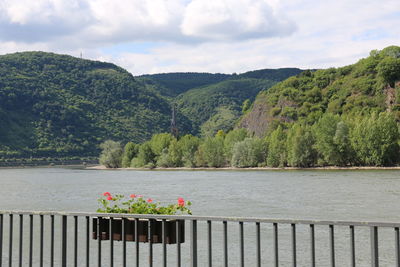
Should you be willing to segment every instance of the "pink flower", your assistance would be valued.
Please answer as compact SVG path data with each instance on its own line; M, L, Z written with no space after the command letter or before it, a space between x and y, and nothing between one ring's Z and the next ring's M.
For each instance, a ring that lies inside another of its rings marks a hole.
M143 198L143 195L139 195L136 197L140 198Z
M102 194L104 195L102 196L110 196L112 195L108 192L106 192Z
M131 194L130 197L131 198L136 198L136 195L135 194Z
M154 201L150 198L148 199L147 200L148 203L152 203Z
M107 200L112 200L113 199L110 194L107 198Z
M182 207L186 204L185 203L184 199L180 197L179 199L178 197L178 205Z

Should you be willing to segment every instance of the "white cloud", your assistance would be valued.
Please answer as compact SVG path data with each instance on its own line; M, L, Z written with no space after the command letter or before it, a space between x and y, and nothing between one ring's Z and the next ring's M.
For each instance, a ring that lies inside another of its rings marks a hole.
M206 0L194 0L190 2L182 0L56 0L0 0L0 40L9 41L17 41L29 43L45 41L57 38L66 39L76 39L80 41L66 44L72 45L76 43L82 46L89 47L118 42L149 41L165 41L179 43L191 43L218 40L222 37L229 39L245 39L290 34L293 30L293 24L286 19L282 19L275 14L276 0L270 0L271 6L264 0L218 0L214 1ZM206 8L210 10L205 21L201 18Z
M226 1L204 0L193 0L186 8L186 12L181 26L183 33L189 36L215 40L245 39L288 35L295 30L295 25L282 14L277 14L271 6L264 0L234 0Z
M0 0L0 53L28 50L42 50L70 54L78 57L82 50L84 57L110 61L118 64L135 74L175 71L240 72L261 68L293 67L312 68L322 68L350 64L367 55L370 50L400 44L400 2L396 0L345 0L327 1L305 0L115 0ZM150 42L148 49L130 49L125 47L138 41Z
M94 40L102 42L129 41L161 41L166 40L171 41L176 39L178 41L182 38L178 28L184 8L181 0L154 0L150 1L142 0L116 0L112 1L106 0L90 0L90 13L97 21L85 30L85 35Z
M41 42L68 35L75 35L85 26L92 22L91 17L87 15L87 3L77 0L0 0L0 40L7 41L15 41L28 43Z

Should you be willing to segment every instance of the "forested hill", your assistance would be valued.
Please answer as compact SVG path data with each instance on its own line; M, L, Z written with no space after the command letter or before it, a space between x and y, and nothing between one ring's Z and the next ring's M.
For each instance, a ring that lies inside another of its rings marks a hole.
M38 52L23 52L0 56L0 162L20 158L79 158L98 155L100 143L108 139L118 141L123 144L129 141L140 143L150 138L154 133L169 132L171 113L171 105L181 99L189 100L192 106L186 106L184 102L179 102L178 119L178 126L181 134L189 133L198 134L201 125L217 114L223 115L226 110L235 112L225 127L232 128L240 114L242 102L248 98L253 99L258 92L291 75L299 73L299 69L263 70L240 74L178 73L148 75L133 77L130 73L114 64L88 60L50 53ZM221 125L208 123L207 130L211 132L217 131ZM195 113L202 109L200 119L191 115Z
M0 56L0 158L27 157L65 157L97 155L99 143L107 139L112 139L124 142L130 140L143 141L154 133L168 130L170 118L170 108L168 102L154 93L147 90L136 81L131 74L119 67L112 64L75 58L70 56L39 52L26 52Z
M278 125L297 121L311 125L317 122L326 113L352 118L368 116L375 112L392 111L396 119L400 122L400 88L399 84L400 78L400 46L391 46L380 51L372 50L369 57L361 59L355 64L339 68L332 68L314 71L305 71L284 81L277 84L268 90L261 91L255 101L252 108L242 119L239 125L248 129L257 135L262 136L275 129Z
M399 164L400 160L400 46L391 46L379 51L371 51L370 56L360 60L355 64L339 68L332 68L313 72L307 71L277 84L266 91L260 92L255 101L252 108L243 117L238 126L248 129L251 135L262 136L268 141L268 150L267 165L272 166L298 166L302 167L313 166L335 165L346 166L352 165L377 166L388 166Z
M289 77L299 74L302 70L295 68L282 68L278 69L263 69L250 71L240 74L205 73L187 72L166 73L154 74L148 74L135 77L139 81L159 92L162 95L171 97L175 97L192 89L203 87L221 82L227 80L235 80L245 78L259 79L277 82L287 79Z
M219 130L227 131L233 128L239 118L242 114L242 109L251 103L259 91L267 89L276 83L294 75L299 74L302 70L295 68L281 68L279 69L264 69L246 72L241 74L181 73L170 73L147 75L143 75L135 78L140 82L149 90L166 97L176 104L179 115L190 120L191 125L186 125L180 130L185 130L190 129L191 134L206 136L212 136Z

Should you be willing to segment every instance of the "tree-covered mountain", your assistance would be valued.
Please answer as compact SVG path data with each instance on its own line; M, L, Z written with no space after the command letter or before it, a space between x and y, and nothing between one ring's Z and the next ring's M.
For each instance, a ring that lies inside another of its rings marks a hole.
M294 75L299 74L302 70L295 68L283 68L279 69L265 69L247 72L240 74L230 74L190 73L172 73L137 76L137 80L143 83L146 88L168 98L168 99L176 104L178 113L192 122L192 125L185 125L182 130L190 129L189 132L206 136L215 134L218 130L222 129L226 131L234 127L238 119L242 114L242 106L244 101L251 103L259 91L267 89L276 83Z
M286 71L264 70L239 75L200 73L178 73L147 75L134 77L125 70L113 64L76 58L70 56L39 52L24 52L0 56L0 159L31 158L76 158L98 155L100 142L111 139L124 143L131 141L139 143L148 139L155 133L169 131L172 104L178 103L177 122L181 134L198 132L199 127L206 122L206 128L220 127L219 121L229 118L225 123L232 127L240 114L242 102L247 98L252 99L261 90L273 84ZM287 75L301 71L296 69L288 69Z
M67 157L87 155L98 155L98 144L106 139L113 139L125 142L129 140L144 141L154 133L168 130L170 107L167 101L140 85L131 74L119 67L109 63L78 59L70 56L39 52L25 52L0 56L0 157Z
M227 132L220 130L215 134L200 138L190 135L186 135L178 139L167 133L154 135L151 140L141 144L128 143L123 153L119 146L118 164L128 167L233 167L277 167L362 166L400 166L400 47L392 46L379 51L372 51L369 57L363 59L352 65L340 68L303 72L259 93L252 106L246 101L243 107L244 114L237 128ZM256 79L244 78L239 80L232 79L204 87L199 91L192 89L182 95L182 100L188 94L194 94L188 99L194 99L193 103L199 103L203 100L203 106L191 106L189 101L183 105L196 112L187 116L196 116L201 121L203 107L216 107L222 122L229 122L233 115L229 113L229 109L218 106L221 99L228 101L239 94L230 95L231 89L216 98L211 97L225 88L243 88L241 83L260 82ZM218 118L211 123L218 124ZM208 127L207 122L202 125Z
M391 46L379 51L375 50L371 51L370 56L360 60L355 64L339 68L332 68L314 71L305 71L284 81L279 83L267 90L261 91L256 98L250 111L246 113L239 123L239 127L244 127L259 136L264 136L283 123L299 122L311 125L317 122L324 114L329 113L350 118L369 116L374 112L391 111L397 120L400 121L400 46Z
M222 74L218 73L216 74L208 73L178 72L176 73L172 73L148 74L135 77L138 81L143 83L147 87L160 93L161 95L169 97L175 97L193 88L204 86L219 82L230 78L232 76L228 74Z

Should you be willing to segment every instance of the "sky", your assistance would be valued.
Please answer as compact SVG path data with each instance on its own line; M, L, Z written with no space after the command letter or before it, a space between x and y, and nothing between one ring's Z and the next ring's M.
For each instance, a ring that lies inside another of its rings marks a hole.
M359 59L367 56L371 50L383 48L390 45L400 45L400 0L185 0L0 0L0 54L27 51L42 51L60 53L88 59L112 62L126 69L135 75L148 73L183 72L239 73L256 69L289 67L310 68L319 68L338 67L354 63Z

